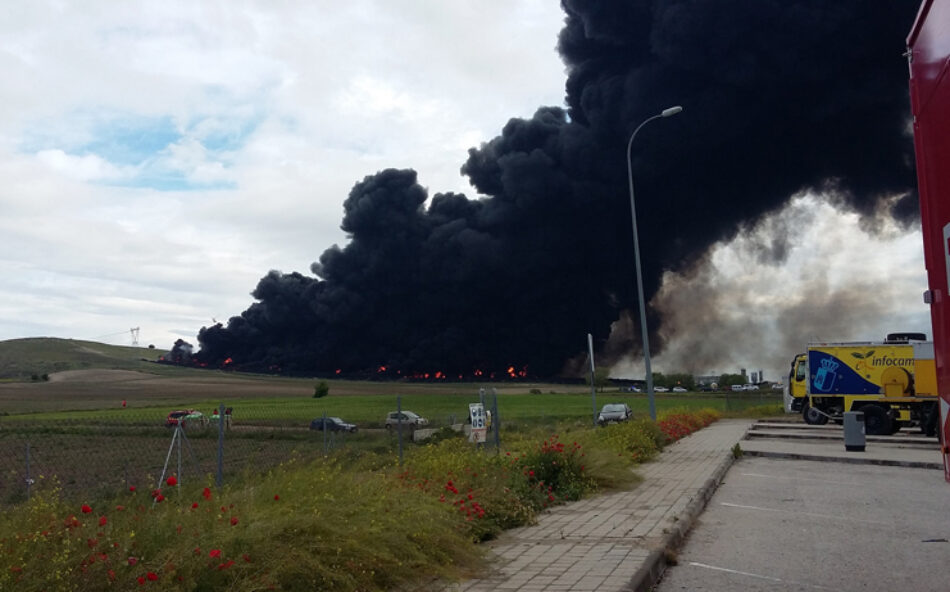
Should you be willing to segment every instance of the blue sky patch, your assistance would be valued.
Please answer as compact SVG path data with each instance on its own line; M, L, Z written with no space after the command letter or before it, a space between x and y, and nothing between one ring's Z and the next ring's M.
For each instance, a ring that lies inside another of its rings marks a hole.
M95 154L116 165L139 165L154 157L171 145L179 141L182 137L170 117L159 118L142 118L131 120L118 120L100 123L92 132L94 140L77 148L75 152L79 154Z
M144 117L125 115L104 116L80 111L32 132L21 145L21 151L28 153L57 149L74 156L95 155L131 175L116 179L101 179L101 183L116 186L144 187L162 191L181 191L203 189L231 189L235 184L227 180L205 180L197 182L189 177L190 164L198 165L203 163L175 162L171 155L170 149L184 140L199 142L204 149L203 160L218 163L226 169L230 167L233 152L240 149L262 121L260 115L248 113L246 117L196 116L187 123L183 130L170 116Z

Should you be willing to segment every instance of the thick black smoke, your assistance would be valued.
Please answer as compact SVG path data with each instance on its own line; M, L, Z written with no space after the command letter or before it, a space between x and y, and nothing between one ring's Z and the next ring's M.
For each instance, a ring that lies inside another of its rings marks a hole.
M214 365L230 357L237 368L347 374L385 369L387 375L443 374L470 377L475 372L551 376L562 370L566 361L583 350L588 332L601 344L623 310L636 310L625 152L628 138L640 122L672 105L683 105L683 114L649 123L635 139L633 162L647 296L657 291L661 271L694 265L715 242L729 239L741 228L781 208L795 193L814 189L871 218L889 203L890 214L908 222L915 214L912 142L908 132L907 66L903 57L904 39L916 13L918 0L665 0L561 0L567 16L557 45L568 70L566 108L541 107L531 119L511 119L495 139L470 152L462 170L482 197L475 200L453 193L428 196L412 170L384 170L357 183L344 203L343 228L351 239L345 247L330 247L312 267L315 277L270 272L252 293L257 302L226 324L201 329L199 358ZM653 318L654 334L663 319Z

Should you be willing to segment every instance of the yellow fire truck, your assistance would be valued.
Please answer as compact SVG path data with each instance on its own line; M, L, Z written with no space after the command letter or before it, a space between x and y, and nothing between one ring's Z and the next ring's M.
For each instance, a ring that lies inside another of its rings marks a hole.
M805 353L799 354L793 359L785 391L786 412L801 412L806 423L818 426L832 420L841 423L845 411L864 411L866 432L871 435L892 434L904 427L917 426L927 435L934 435L937 425L937 393L933 343L925 340L924 334L891 334L882 342L836 343L814 343L807 346Z

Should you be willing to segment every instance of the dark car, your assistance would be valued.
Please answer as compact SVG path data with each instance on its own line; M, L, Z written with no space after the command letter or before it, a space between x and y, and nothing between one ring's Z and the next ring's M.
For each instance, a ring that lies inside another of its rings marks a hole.
M628 420L633 414L629 406L623 403L614 403L604 405L598 417L598 425L605 426L609 423L620 422Z
M347 423L338 417L321 417L311 421L310 426L310 430L327 431L336 431L353 433L357 432L357 427L355 424Z

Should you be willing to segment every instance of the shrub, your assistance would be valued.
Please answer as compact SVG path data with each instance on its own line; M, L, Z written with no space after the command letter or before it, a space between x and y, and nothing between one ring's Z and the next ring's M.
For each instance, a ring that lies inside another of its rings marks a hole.
M575 441L569 446L560 441L558 434L553 434L533 451L524 455L519 463L527 480L527 497L543 508L558 500L578 500L583 494L594 490L596 483L584 472L583 455L580 444Z
M313 398L321 398L329 395L329 385L324 381L322 381L314 387L314 391Z

